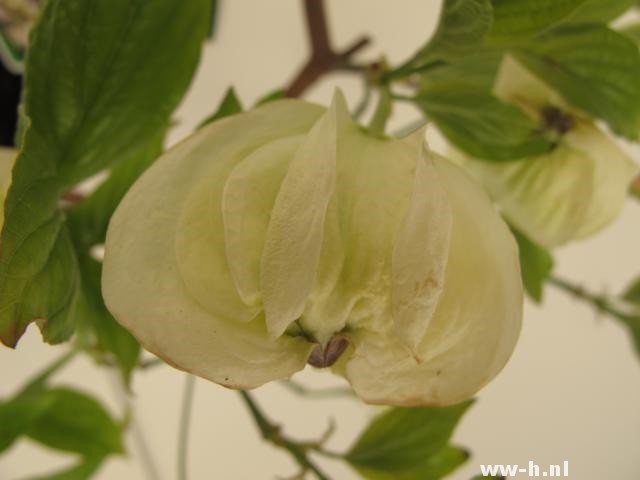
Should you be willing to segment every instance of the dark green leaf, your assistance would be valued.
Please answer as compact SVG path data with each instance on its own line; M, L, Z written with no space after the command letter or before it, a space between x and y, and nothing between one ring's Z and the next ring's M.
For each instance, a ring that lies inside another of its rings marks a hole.
M486 33L490 30L493 18L491 0L444 0L437 29L432 38L418 53L411 64L415 66L436 60L449 60L461 57L482 46Z
M494 12L494 21L492 29L487 38L492 44L513 44L514 42L525 41L531 37L560 25L592 23L605 23L617 17L634 4L636 0L493 0Z
M547 153L552 149L552 145L537 125L517 107L502 102L489 93L478 89L457 85L448 85L444 84L432 87L415 99L417 106L425 112L428 118L433 121L452 144L475 158L496 161L507 161Z
M608 123L614 132L630 139L638 139L640 132L640 54L637 46L628 38L603 26L566 28L543 35L517 53L517 57L526 67L556 90L571 104Z
M469 401L461 404L449 407L393 408L374 419L347 454L345 458L353 467L367 473L367 478L375 479L398 478L415 479L423 467L426 476L427 472L437 472L439 464L442 470L446 470L442 463L453 468L460 464L460 450L447 450L443 452L455 427L462 416L473 402Z
M48 404L47 410L32 421L25 434L34 440L55 449L77 453L90 458L100 457L112 453L123 453L122 432L122 426L117 423L96 400L83 393L62 387L45 391L38 395L47 400Z
M553 258L549 252L529 239L515 228L511 227L514 236L518 244L521 273L524 287L529 296L535 301L539 303L542 301L544 284L551 273L554 263Z
M206 35L211 3L207 0L180 2L173 0L51 0L46 3L32 36L26 65L23 104L23 147L14 167L11 187L7 195L0 253L0 337L5 344L14 346L30 322L39 318L45 340L52 343L63 341L73 333L77 320L76 310L81 293L78 266L68 228L58 202L62 194L80 180L129 156L167 128L170 116L187 87L197 64L201 44Z
M203 121L201 123L198 128L222 118L238 113L242 112L243 108L239 100L233 87L230 87L227 91L217 110Z
M627 302L640 305L640 278L637 278L626 288L622 296L623 300L627 301Z

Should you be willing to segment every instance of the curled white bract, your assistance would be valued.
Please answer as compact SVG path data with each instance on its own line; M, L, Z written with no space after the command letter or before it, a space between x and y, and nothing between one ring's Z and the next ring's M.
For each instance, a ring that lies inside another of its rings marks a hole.
M497 163L472 159L456 153L462 164L487 190L500 207L505 218L534 241L545 247L553 247L587 237L599 231L615 219L623 207L630 185L638 171L638 167L613 139L582 113L568 105L559 94L530 72L514 58L506 56L502 63L497 76L494 91L497 96L520 107L543 126L557 133L557 145L548 154L502 163Z
M469 398L501 370L513 350L520 330L522 298L516 243L484 192L456 166L427 152L421 133L401 140L375 138L353 123L339 92L328 109L301 101L283 100L212 123L166 153L132 187L112 218L107 235L103 274L103 298L116 319L134 334L146 348L177 367L231 388L252 388L275 379L288 377L310 364L330 367L348 379L357 394L368 403L403 405L450 404Z

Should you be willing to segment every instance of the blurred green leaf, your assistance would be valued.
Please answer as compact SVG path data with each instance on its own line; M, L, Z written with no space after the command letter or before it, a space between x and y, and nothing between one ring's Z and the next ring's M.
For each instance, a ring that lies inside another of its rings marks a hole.
M428 119L433 121L451 143L466 153L476 158L494 161L507 161L547 153L554 147L538 126L517 107L504 103L489 93L475 88L446 83L437 86L433 86L416 97L415 104L426 113Z
M0 402L0 453L11 447L14 442L21 436L24 435L33 422L48 410L52 402L52 398L40 395L20 395L15 398L4 402Z
M635 42L636 44L640 44L640 23L634 23L623 28L618 31Z
M486 39L492 44L508 45L527 40L536 35L561 25L573 24L606 23L616 18L633 5L635 0L504 0L492 0L494 11L494 20L492 29Z
M389 479L406 480L435 480L450 472L466 460L468 454L461 449L446 446L459 420L473 402L469 401L458 405L447 407L393 408L375 418L344 457L357 471L370 480L385 480Z
M81 392L65 388L54 388L43 392L37 396L47 399L48 405L47 410L35 418L25 432L28 437L45 445L55 449L77 453L90 458L100 457L107 454L123 452L122 426L114 420L96 400Z
M640 306L640 278L637 278L626 288L622 296L622 299L630 303L636 304Z
M533 42L516 53L517 57L526 67L556 90L572 105L606 122L614 132L630 139L638 139L640 132L640 50L629 38L604 26L589 26L565 28L540 36Z
M551 273L554 265L554 261L552 256L547 250L533 242L523 234L513 227L510 227L518 244L521 273L524 287L527 293L532 299L538 303L542 302L544 284Z
M388 472L377 470L370 470L366 467L354 466L360 475L369 480L437 480L444 478L466 462L469 457L469 453L463 449L451 446L447 446L434 454L425 458L413 467L407 470Z
M282 99L286 97L286 91L283 89L277 89L267 93L258 99L255 104L256 107L273 101Z
M493 18L491 0L443 0L438 26L432 38L416 55L412 63L414 66L436 60L448 60L460 57L482 46L486 33L490 30Z
M242 106L233 87L230 87L227 91L222 101L215 112L200 123L198 129L217 120L243 111Z
M209 0L194 0L186 3L173 0L146 1L142 0L49 0L45 5L31 38L25 73L22 150L14 166L12 183L6 199L0 254L0 337L5 345L14 346L32 320L39 319L45 341L55 343L66 340L75 330L80 292L80 277L74 248L64 216L58 205L61 195L79 181L127 157L168 127L170 115L186 90L198 62L201 45L207 33L211 5Z
M489 92L492 90L497 72L503 56L502 50L485 49L481 49L445 65L432 69L420 76L420 82L421 90L428 90L431 88L435 88L439 85L457 86L477 89Z
M92 476L102 464L104 460L104 456L99 456L95 457L89 457L83 458L78 464L66 469L50 474L30 478L29 480L86 480L92 478Z

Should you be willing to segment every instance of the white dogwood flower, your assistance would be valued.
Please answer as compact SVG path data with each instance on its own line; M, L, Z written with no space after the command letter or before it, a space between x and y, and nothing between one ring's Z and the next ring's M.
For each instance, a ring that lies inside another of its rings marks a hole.
M553 247L594 234L614 220L624 205L630 185L639 168L610 137L582 113L569 106L558 93L530 72L514 58L506 56L501 64L493 92L503 100L516 104L547 129L557 135L557 145L547 154L503 163L475 160L462 156L462 163L487 190L500 207L506 219L534 241L546 247Z
M329 109L297 100L282 100L215 122L168 151L131 188L111 220L106 243L103 276L103 294L109 310L146 348L177 367L231 388L252 388L273 380L287 377L309 365L332 368L346 378L364 402L400 405L451 404L471 397L500 371L513 351L520 330L522 298L517 251L514 240L484 192L458 167L428 152L421 133L401 140L373 137L352 121L341 94L337 93Z

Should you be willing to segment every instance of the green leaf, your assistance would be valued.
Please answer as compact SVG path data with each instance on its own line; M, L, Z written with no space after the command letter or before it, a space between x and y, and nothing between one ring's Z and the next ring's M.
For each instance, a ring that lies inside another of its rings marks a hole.
M605 23L616 18L634 4L636 0L493 0L494 14L494 24L487 38L490 44L511 44L528 39L560 25L594 23Z
M448 60L461 57L482 46L485 36L491 27L493 18L491 0L444 0L442 7L438 26L432 38L417 54L412 62L414 66L436 60Z
M200 128L219 119L238 113L242 112L243 108L239 100L233 87L230 87L227 91L217 110L211 115L201 122L198 128Z
M33 422L47 411L51 404L52 398L40 395L34 395L26 396L21 395L11 400L0 403L0 436L0 453L10 448L15 441L26 432Z
M362 477L371 480L437 480L445 477L466 462L469 458L469 454L466 450L451 446L447 446L431 456L425 457L423 461L417 464L410 469L397 472L390 473L377 470L370 470L364 467L354 466L354 467Z
M517 107L502 102L490 93L474 88L453 84L433 86L416 98L416 105L426 113L427 117L435 123L449 141L461 150L476 158L494 161L507 161L547 153L552 149L552 144L537 125Z
M14 167L12 183L6 199L0 254L0 340L13 347L32 320L39 319L45 341L56 343L65 340L74 332L81 289L78 265L65 217L58 205L60 196L80 180L126 158L167 128L170 116L188 86L198 61L201 44L207 33L211 3L207 0L181 2L174 0L49 0L45 5L31 38L25 73L25 90L23 98L22 149Z
M277 89L267 93L261 97L256 101L255 106L260 106L273 101L282 99L286 97L286 91L283 89Z
M628 330L631 337L637 354L640 355L640 313L633 315L616 315L616 317Z
M72 233L78 249L84 253L94 246L104 243L109 222L118 205L131 186L148 167L162 154L165 132L160 130L154 137L149 138L147 142L139 144L138 149L129 156L112 168L107 179L87 198L68 212L68 218Z
M630 303L640 305L640 278L637 278L626 288L622 296L622 299Z
M137 366L141 347L132 335L118 324L106 308L101 293L101 265L90 256L90 248L104 243L108 224L113 213L130 187L161 153L164 136L161 132L127 159L113 168L109 176L94 193L69 212L68 219L78 254L79 269L82 280L81 299L79 303L80 319L79 329L86 347L101 360L116 364L120 371L125 385L129 385L132 371Z
M133 336L116 321L105 306L101 293L101 278L102 264L87 256L82 256L80 260L80 268L83 280L83 294L81 306L82 317L79 329L85 348L101 362L106 362L117 366L125 386L129 387L133 371L138 365L141 350L141 346Z
M640 131L640 50L630 39L619 33L602 26L565 28L539 37L535 42L518 51L516 56L525 66L559 92L569 103L606 122L614 132L630 139L638 139Z
M437 88L438 85L445 85L479 89L489 92L492 90L497 72L503 56L503 52L499 50L487 49L483 49L471 53L460 59L444 65L429 70L420 76L420 84L422 90L427 90L431 88Z
M33 477L28 480L86 480L92 478L92 475L97 471L104 461L104 456L99 456L95 457L90 457L84 458L76 465L58 472L41 476Z
M100 457L107 454L123 452L122 426L114 420L96 400L81 392L65 388L56 388L42 392L39 396L45 399L49 403L46 411L34 419L25 432L27 436L38 442L55 449L77 453L90 458Z
M629 38L637 44L640 44L640 23L636 23L626 26L618 31Z
M454 429L461 417L473 402L468 401L458 405L447 407L393 408L375 418L359 438L344 458L367 478L374 480L399 479L404 480L440 478L437 474L446 471L450 471L459 465L469 456L461 450L453 448L447 448L447 444Z
M510 227L518 244L521 273L524 286L527 293L532 299L538 303L542 302L544 284L551 273L554 265L554 260L549 252L529 239L523 234L513 227Z

